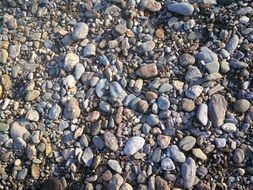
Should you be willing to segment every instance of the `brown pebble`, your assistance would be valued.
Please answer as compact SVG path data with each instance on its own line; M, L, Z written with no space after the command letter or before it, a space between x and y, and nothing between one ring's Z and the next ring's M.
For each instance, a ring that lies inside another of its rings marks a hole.
M140 113L146 113L148 110L149 106L148 102L144 100L140 100L137 104L137 108Z
M195 106L194 101L190 99L186 98L185 97L182 101L182 109L185 111L190 112L194 110Z
M160 39L163 39L165 37L164 30L161 28L157 28L155 32L156 37Z
M157 99L158 96L155 92L149 91L145 93L145 95L148 101L151 101Z

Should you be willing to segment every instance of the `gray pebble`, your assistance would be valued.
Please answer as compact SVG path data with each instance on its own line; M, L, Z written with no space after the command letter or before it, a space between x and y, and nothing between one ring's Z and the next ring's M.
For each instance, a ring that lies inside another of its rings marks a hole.
M126 144L124 148L124 154L127 155L133 155L141 149L142 149L143 145L144 147L145 142L144 138L137 136L133 136L135 137L132 137L129 139L128 140L126 143Z

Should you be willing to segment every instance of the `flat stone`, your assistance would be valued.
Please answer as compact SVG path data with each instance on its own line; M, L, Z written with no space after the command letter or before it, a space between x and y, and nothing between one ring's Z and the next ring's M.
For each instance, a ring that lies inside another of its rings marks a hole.
M180 150L181 149L185 151L188 151L192 149L194 146L196 142L196 138L195 138L191 136L187 136L183 138L179 143Z
M197 158L203 161L204 161L208 158L207 157L200 148L195 148L193 149L192 150L192 154Z
M166 171L170 171L175 169L175 166L173 162L170 158L167 157L165 158L161 161L161 168Z
M244 62L234 59L231 59L230 62L230 66L235 69L240 69L249 67L248 66L248 64Z
M140 100L137 104L137 110L141 113L146 113L148 110L149 106L148 102L144 100Z
M237 112L242 113L246 112L249 108L250 106L250 102L248 100L244 99L241 99L237 100L234 104L234 110Z
M201 47L200 51L196 56L198 60L201 60L205 62L205 63L216 62L216 63L218 62L218 58L217 54L211 51L208 47L204 46L202 47Z
M190 65L193 65L195 63L195 59L194 56L191 55L187 53L183 54L179 57L179 64L184 67L186 67Z
M81 113L81 112L78 101L73 97L68 101L67 102L64 108L63 112L66 119L70 119L71 120L79 117Z
M182 165L181 170L183 181L184 188L190 188L194 185L196 174L196 165L194 160L190 157L188 157L184 163Z
M203 103L200 105L199 106L196 113L196 117L201 124L206 125L207 125L208 119L208 106L205 104Z
M110 87L109 89L111 98L115 98L113 99L118 100L121 102L124 100L127 95L127 94L120 84L116 81L112 81L114 82L111 82Z
M108 160L108 164L110 168L118 173L122 173L122 169L118 161L116 160Z
M9 75L5 74L3 74L1 78L1 80L2 86L5 91L8 91L12 89L12 81Z
M188 98L195 99L200 96L203 91L203 87L198 85L194 85L190 87L185 91L185 94Z
M226 60L222 60L221 63L220 67L220 71L223 73L227 73L230 69L230 65L229 64Z
M79 63L79 56L74 53L70 52L68 53L67 54L64 61L63 66L64 70L68 72L72 71L72 70L75 66L75 65Z
M0 63L5 64L7 63L8 55L8 51L4 49L1 49L0 52Z
M222 125L221 128L225 131L229 133L232 133L236 131L237 129L236 125L233 123L226 123Z
M74 40L81 40L86 38L88 34L89 30L88 25L82 22L78 22L80 23L76 23L73 28L72 36Z
M189 16L193 14L194 8L190 3L186 2L180 2L182 3L177 3L169 4L167 5L167 9L172 12L175 13L186 16Z
M57 120L60 116L62 111L61 107L57 104L56 104L49 110L48 117L49 119L53 120Z
M169 136L160 134L159 136L158 134L157 141L157 142L161 148L162 149L164 149L168 147L170 143L171 139L171 137Z
M179 150L179 149L176 145L172 145L172 146L168 148L167 152L167 156L171 157L173 160L179 163L181 163L185 162L186 157L185 156L183 152Z
M146 118L146 122L151 126L154 126L158 124L159 123L159 119L157 115L153 114L152 114L148 115L148 117Z
M114 174L112 178L108 184L107 189L114 190L119 190L123 183L124 183L124 179L118 174L116 174L118 173Z
M141 0L141 4L142 8L146 9L152 12L158 12L160 11L162 7L161 3L155 0Z
M85 67L82 65L84 64L78 63L75 65L74 72L74 76L75 80L79 80L84 72L85 72Z
M26 178L28 171L28 169L26 168L22 168L24 169L21 169L18 173L17 179L20 180L24 180Z
M239 43L239 37L237 35L233 35L229 40L225 47L225 49L226 49L228 53L233 53L236 49Z
M227 109L227 102L223 95L217 94L216 94L212 96L210 102L209 100L208 108L209 118L211 121L214 127L220 127L224 122L225 117Z
M87 167L91 167L92 165L94 156L93 153L92 149L89 147L87 147L84 151L82 155L82 159L85 164Z
M152 155L151 159L152 161L152 162L156 163L160 162L161 158L162 151L160 147L156 147L153 152Z
M210 74L213 73L219 72L220 64L217 62L209 62L205 64L206 69L207 69Z
M146 65L145 65L141 67L137 70L136 74L142 78L147 79L155 76L159 73L158 72L156 64L148 64Z
M141 149L142 149L143 145L144 147L145 142L144 138L137 136L133 136L135 137L132 137L129 139L128 140L126 143L125 147L124 148L124 154L128 156L131 155L133 155Z
M234 150L233 155L233 159L234 163L238 164L242 163L245 158L245 154L243 150L239 148L238 148Z
M14 122L14 124L13 122L10 128L10 134L13 139L15 139L19 137L23 137L24 134L29 132L27 130L24 126L19 125L19 124L18 122Z
M99 105L99 109L107 113L110 113L111 111L111 105L108 103L104 101L100 101Z
M105 146L114 152L115 152L117 151L119 147L118 146L117 137L116 139L115 135L110 132L106 132L105 134L104 132L104 136Z
M96 90L96 93L99 98L103 97L104 94L106 90L105 88L106 88L107 79L103 78L101 79L100 79L96 85L95 92Z

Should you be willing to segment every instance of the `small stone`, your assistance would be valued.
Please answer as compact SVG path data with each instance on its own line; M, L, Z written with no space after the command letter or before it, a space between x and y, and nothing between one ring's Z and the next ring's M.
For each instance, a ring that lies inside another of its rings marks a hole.
M34 179L39 179L40 175L40 168L38 164L32 164L31 170L31 174Z
M53 120L57 120L61 114L62 110L60 106L57 104L56 104L49 110L48 117L49 119Z
M163 39L165 36L164 30L161 28L157 28L155 32L155 36L159 39Z
M118 174L114 174L107 187L107 189L114 190L119 190L123 183L124 183L124 179Z
M193 100L187 98L183 98L182 101L182 109L185 111L190 112L194 110L195 106L195 104Z
M111 105L108 103L104 101L101 101L99 104L99 109L107 113L110 113L111 111Z
M196 138L195 138L191 136L187 136L185 137L179 142L179 146L182 150L187 151L191 150L194 146L196 142Z
M143 66L137 70L136 74L142 78L147 79L155 76L159 73L158 72L156 64L148 64Z
M19 123L15 122L11 125L10 129L10 133L12 138L15 139L19 137L23 137L24 134L29 132L27 130L24 126L20 126Z
M72 35L73 39L77 41L77 40L81 40L86 38L88 34L89 30L88 25L82 22L78 22L80 23L77 23L74 25Z
M121 102L124 100L127 95L127 94L120 84L116 81L113 81L110 85L109 92L110 90L110 97Z
M160 162L161 158L162 151L160 147L156 147L153 152L152 155L151 159L152 161L152 162L156 163Z
M169 4L167 5L167 9L172 12L175 13L186 16L189 16L193 14L194 8L190 3L186 2L181 2L179 3L175 3Z
M156 93L151 91L149 91L145 93L145 95L148 101L151 101L157 99L157 97L158 97Z
M159 109L164 110L164 111L168 110L170 106L170 102L169 101L166 97L162 96L161 95L158 99L158 102L157 102Z
M78 80L80 79L82 75L85 71L85 66L84 68L83 64L79 63L75 65L74 74L75 79Z
M207 157L200 148L196 148L192 149L192 152L195 157L200 159L200 160L204 161L208 158Z
M248 100L244 99L240 99L236 101L234 105L234 110L237 112L242 113L246 112L249 108L250 106L250 102Z
M148 41L143 43L142 42L141 47L144 52L149 52L153 50L154 50L155 46L155 43L152 41Z
M133 190L132 186L128 183L124 183L120 188L120 190Z
M93 123L99 119L100 115L99 111L93 111L89 113L88 114L88 115L86 119L87 121Z
M84 151L82 155L82 159L85 164L87 167L91 167L92 165L94 156L93 153L92 149L89 147L87 147Z
M245 158L245 154L243 150L239 148L238 148L234 150L233 155L233 161L237 164L243 163L242 162Z
M137 136L133 136L135 137L132 137L129 139L128 140L126 143L125 147L124 148L124 154L128 156L131 155L133 155L141 149L142 149L143 145L144 147L145 142L144 138Z
M216 63L218 62L218 58L217 54L211 51L208 47L204 46L202 48L201 46L200 52L196 55L197 59L204 61L206 64L212 62L216 62Z
M203 87L198 85L194 85L190 87L185 91L185 95L189 98L193 99L193 100L200 96L203 90Z
M75 54L75 53L69 52L71 53L67 53L67 54L64 61L63 66L64 70L68 72L72 71L72 70L75 66L75 65L79 63L79 59L78 55Z
M151 126L154 126L158 124L159 123L159 119L157 115L153 114L152 114L148 115L148 117L146 118L146 122Z
M195 58L191 55L187 53L183 54L179 57L179 64L184 67L186 67L190 65L193 65L195 62Z
M66 118L71 120L79 117L81 113L81 110L80 110L78 101L74 97L72 98L68 101L67 102L64 108L64 115Z
M2 64L6 64L7 62L8 57L8 53L7 50L3 49L1 49L0 52L0 63Z
M122 35L126 33L128 29L125 24L119 24L115 26L115 31Z
M112 177L112 174L110 170L106 170L102 175L102 179L105 181L110 181Z
M107 80L108 79L103 78L101 79L97 82L95 90L96 90L96 93L99 98L103 97L103 94L104 96Z
M170 171L175 169L175 166L173 162L170 158L167 157L161 161L161 168L166 171Z
M141 0L141 5L143 8L148 10L152 12L158 12L160 11L162 7L161 3L155 0Z
M223 73L227 73L230 69L229 63L227 61L223 60L222 59L220 67L220 71Z
M25 100L29 102L32 101L36 100L40 95L40 91L38 90L30 90L32 91L28 91L25 97Z
M160 190L170 190L171 189L166 180L162 179L160 176L156 176L155 181L155 189Z
M197 81L202 78L202 74L197 67L193 66L190 66L187 71L186 75L185 76L185 80L189 82L193 82Z
M206 63L205 66L206 68L210 74L213 73L217 73L219 71L220 65L218 62L208 62L210 63Z
M83 56L85 57L94 56L96 53L96 46L92 43L88 44L83 48Z
M105 133L104 134L104 139L106 147L113 151L114 152L116 152L118 149L118 144L117 139L114 134L110 133L112 132L107 132Z
M116 160L108 160L108 164L110 168L118 173L121 173L122 171L122 170L121 166L120 166L118 161Z
M168 150L167 152L167 156L171 157L173 160L179 163L181 163L185 162L186 157L185 157L184 153L180 151L178 147L176 145L172 145Z
M190 157L188 157L184 163L182 165L181 169L183 181L184 188L191 188L193 185L195 181L196 173L196 165L194 160Z
M226 139L224 138L215 138L215 143L217 148L224 148L226 145Z
M160 134L159 136L158 134L157 141L157 142L161 148L162 149L164 149L168 147L170 143L171 139L171 137L169 136Z
M201 106L200 104L196 113L196 117L199 121L201 124L206 125L207 125L208 119L208 106L206 104L202 103Z
M233 53L237 47L239 43L239 37L237 35L233 35L229 40L227 44L226 45L225 49L228 51L226 52Z
M2 86L6 92L7 91L8 91L12 89L12 81L9 75L5 74L3 74L1 78Z
M24 180L26 178L28 171L28 169L24 168L18 172L18 174L17 179L20 180Z
M9 57L11 57L13 59L17 57L20 53L21 49L21 45L11 45L9 48Z
M240 69L249 67L248 66L248 64L244 62L234 59L231 59L230 62L230 66L235 69Z
M39 121L39 113L35 110L29 110L26 114L26 119L28 119L30 121Z
M148 102L144 100L140 100L137 104L137 110L141 113L146 113L148 110L149 106Z
M0 123L0 132L3 132L8 131L10 127L9 124L1 122Z
M215 128L216 127L220 127L224 122L225 117L227 109L227 102L223 95L217 94L216 94L212 96L210 101L209 102L208 107L209 117L211 121Z
M236 131L237 129L236 125L233 123L226 123L220 127L225 131L229 133L232 133Z

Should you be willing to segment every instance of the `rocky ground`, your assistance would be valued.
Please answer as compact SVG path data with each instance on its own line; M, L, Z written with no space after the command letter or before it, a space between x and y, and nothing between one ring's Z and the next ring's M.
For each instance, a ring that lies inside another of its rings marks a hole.
M153 0L1 0L0 5L0 184L0 189L38 189L41 183L52 175L61 179L61 188L95 190L109 189L114 190L176 190L185 189L208 190L224 190L228 189L251 190L253 185L253 141L252 137L253 115L253 70L253 2L249 0L191 0L187 1Z

